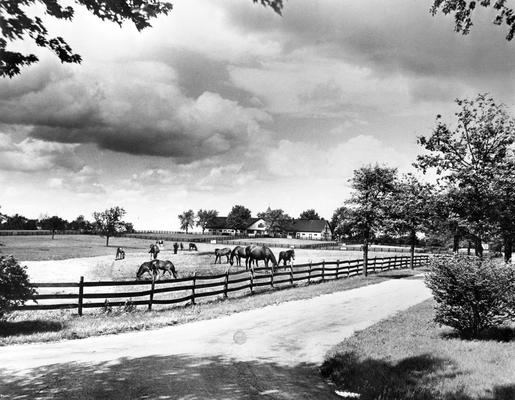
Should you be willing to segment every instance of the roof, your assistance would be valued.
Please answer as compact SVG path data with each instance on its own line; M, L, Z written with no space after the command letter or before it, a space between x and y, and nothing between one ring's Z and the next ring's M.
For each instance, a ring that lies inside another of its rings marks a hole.
M288 231L297 232L317 232L317 233L325 231L328 224L327 220L316 220L298 219L294 219L285 226L284 230Z
M212 222L208 224L206 228L209 229L231 229L227 227L227 217L216 217L214 218L213 218ZM250 218L248 226L250 226L261 219L262 218Z

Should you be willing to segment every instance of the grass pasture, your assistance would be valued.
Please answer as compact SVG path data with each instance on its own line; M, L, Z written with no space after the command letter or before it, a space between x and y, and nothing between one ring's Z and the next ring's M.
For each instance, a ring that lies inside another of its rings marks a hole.
M515 400L515 329L509 327L484 340L467 341L456 338L451 329L437 326L433 321L433 300L428 300L360 332L338 345L331 351L322 367L322 374L333 381L340 391L358 393L361 400L384 399L439 400Z

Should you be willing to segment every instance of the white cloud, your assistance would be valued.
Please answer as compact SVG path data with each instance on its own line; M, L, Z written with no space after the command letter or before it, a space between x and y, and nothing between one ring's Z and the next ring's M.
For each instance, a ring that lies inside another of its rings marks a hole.
M83 162L78 158L75 152L77 146L72 144L66 144L53 142L49 142L35 139L27 138L18 143L14 142L10 135L0 133L0 168L5 170L14 171L30 172L41 171L49 171L55 168L74 171L78 171L83 166Z

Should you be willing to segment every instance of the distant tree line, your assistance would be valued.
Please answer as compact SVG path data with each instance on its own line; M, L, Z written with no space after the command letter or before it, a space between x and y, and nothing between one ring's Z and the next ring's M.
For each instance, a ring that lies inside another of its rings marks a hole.
M126 213L123 208L117 206L106 210L93 213L93 221L87 220L84 215L79 215L76 219L69 221L58 216L51 216L43 215L36 219L31 219L18 214L8 215L0 213L0 230L45 230L52 231L52 238L54 238L56 232L69 231L76 231L82 233L100 234L106 237L106 245L108 245L109 237L116 235L118 233L131 233L135 231L132 223L123 221L123 218Z

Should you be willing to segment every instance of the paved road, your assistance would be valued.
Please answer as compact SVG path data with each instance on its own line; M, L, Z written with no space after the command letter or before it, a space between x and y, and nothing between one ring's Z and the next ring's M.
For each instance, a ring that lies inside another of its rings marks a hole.
M320 379L317 369L328 349L355 331L366 327L393 313L430 298L429 292L420 279L399 279L306 300L295 301L244 312L217 319L197 322L154 330L46 344L18 345L0 348L0 399L243 399L328 399L337 398L332 389Z

